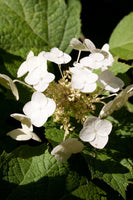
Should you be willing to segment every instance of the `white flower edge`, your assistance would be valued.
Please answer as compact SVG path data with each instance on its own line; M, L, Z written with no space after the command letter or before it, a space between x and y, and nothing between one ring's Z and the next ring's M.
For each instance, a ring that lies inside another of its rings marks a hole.
M51 152L51 155L55 156L55 159L60 162L64 162L67 161L68 158L73 154L74 154L78 153L82 151L84 147L83 143L81 142L76 138L70 138L64 141L60 144L55 147Z
M48 118L49 117L53 114L56 108L56 105L53 99L47 98L43 93L39 92L35 91L37 92L34 92L31 98L31 101L28 102L24 105L23 110L24 114L31 119L31 123L35 126L38 127L42 127L40 126L44 125Z
M46 71L47 69L47 61L45 57L44 56L45 52L43 51L38 54L38 56L34 56L34 53L31 51L30 51L26 59L27 60L23 62L20 66L17 72L17 77L19 78L26 74L27 72L31 72L34 69L41 66L45 68Z
M18 99L19 101L19 94L16 86L11 78L4 74L0 74L0 84L8 89L10 89L15 97L17 101Z
M66 53L63 52L56 47L54 47L49 51L51 52L45 52L44 56L46 59L59 65L68 63L69 61L70 63L71 57L71 56Z
M43 92L46 90L49 85L49 83L53 81L55 79L55 75L49 72L45 69L43 69L45 68L41 66L39 67L34 69L30 72L29 73L25 78L25 82L29 84L29 85L33 85L33 87L36 91Z
M107 70L106 70L102 72L99 76L98 82L103 85L103 88L108 91L111 92L115 93L116 92L117 92L123 88L124 86L124 82L119 78L114 75L111 71Z
M112 114L113 112L118 110L125 104L129 97L133 96L133 84L128 86L120 92L114 99L110 101L106 104L104 105L99 114L100 119L101 118L105 118L107 116Z
M79 136L81 140L85 142L89 142L93 147L100 149L104 148L107 143L109 138L108 136L111 132L112 128L112 123L107 120L102 120L99 118L92 116L93 117L88 117L83 126L82 130L80 132Z
M11 117L12 117L17 120L21 122L21 124L22 128L15 129L7 133L7 136L9 136L14 139L18 141L23 141L31 139L35 140L39 142L41 142L41 140L33 131L33 127L31 123L31 120L26 116L22 114L16 113L12 114L11 113Z

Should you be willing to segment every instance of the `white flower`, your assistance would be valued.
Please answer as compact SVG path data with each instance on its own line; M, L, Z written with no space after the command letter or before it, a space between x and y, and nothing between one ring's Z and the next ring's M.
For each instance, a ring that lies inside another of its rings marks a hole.
M16 140L21 141L32 139L37 141L40 142L41 142L40 138L33 132L33 127L31 123L31 120L26 116L22 114L14 113L15 114L11 114L11 118L12 117L21 122L21 124L22 128L15 129L7 133L7 135Z
M100 69L100 67L103 72L105 70L108 69L108 67L112 66L112 65L114 61L113 57L112 56L109 51L109 45L107 44L105 44L100 51L100 49L97 49L93 50L93 51L89 56L85 57L80 60L80 63L86 67L88 67L94 69Z
M31 51L30 51L27 57L26 61L23 62L20 66L18 70L17 75L18 78L23 76L24 75L28 72L30 72L34 69L41 66L45 68L46 72L47 70L47 61L45 57L44 56L45 52L43 51L38 54L38 56L34 56L34 53Z
M23 111L27 117L28 116L31 120L32 124L37 127L40 127L47 121L48 117L49 117L54 113L56 106L55 102L51 99L46 97L43 93L38 92L34 92L32 96L31 101L28 102L24 105L23 110Z
M80 134L79 136L82 141L88 142L94 147L100 149L104 148L107 143L109 138L108 137L108 136L110 133L112 129L112 123L107 120L102 120L96 117L92 116L93 117L88 117L83 126L83 128L80 132Z
M100 112L99 117L102 118L106 117L106 116L110 115L115 111L120 109L125 104L129 97L133 96L133 85L130 85L128 86L119 93L113 100L108 102L108 103L104 105Z
M70 40L70 45L73 49L81 51L88 51L93 52L96 48L92 41L88 40L90 39L85 39L82 44L78 39L74 38L72 38L71 42Z
M70 70L73 74L72 75L72 87L76 89L79 89L81 92L86 93L90 93L94 91L95 91L95 90L97 86L96 82L98 79L98 78L97 74L93 73L92 72L91 70L84 68L76 67L72 67L74 68L70 68Z
M62 162L67 161L68 158L73 154L81 152L84 146L77 138L70 138L64 141L53 149L51 153L53 155L54 155L57 161Z
M8 89L10 89L15 97L17 101L18 99L19 101L19 96L18 91L16 86L12 80L11 78L4 74L0 74L0 84Z
M55 48L52 48L50 52L46 52L44 55L46 59L59 65L61 64L65 64L69 62L70 62L71 58L71 56L67 55L69 54L64 53L60 50L58 48L54 47Z
M46 71L46 66L45 68L41 66L37 68L36 68L33 70L26 76L25 81L27 83L30 85L33 85L33 88L38 91L41 92L45 91L49 85L49 83L53 81L55 77L54 74L50 73Z
M105 90L112 92L115 92L113 93L117 92L123 88L124 84L124 82L119 78L114 75L111 71L107 70L106 70L102 72L99 76L98 82L102 84Z

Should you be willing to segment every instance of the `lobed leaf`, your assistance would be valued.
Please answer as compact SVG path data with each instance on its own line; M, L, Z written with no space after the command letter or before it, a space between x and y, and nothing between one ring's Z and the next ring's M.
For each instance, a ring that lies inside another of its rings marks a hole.
M80 31L80 12L81 8L79 0L72 0L74 1L69 0L66 5L65 0L51 0L47 1L43 0L32 1L22 0L17 1L15 0L0 0L0 25L1 23L0 30L0 48L1 48L10 53L25 58L29 51L31 50L37 53L43 50L47 51L48 50L53 47L57 47L68 53L72 50L69 46L70 40L74 37L79 37Z

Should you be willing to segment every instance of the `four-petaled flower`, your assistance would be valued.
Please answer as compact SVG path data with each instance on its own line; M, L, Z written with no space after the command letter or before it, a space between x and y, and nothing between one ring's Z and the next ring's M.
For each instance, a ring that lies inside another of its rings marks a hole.
M35 140L39 142L41 142L40 138L33 132L33 128L30 118L29 118L26 116L22 114L16 113L12 114L11 113L11 117L12 117L17 120L21 122L21 124L22 128L15 129L7 133L7 135L14 139L19 141L23 141L31 139Z
M43 51L38 54L38 56L34 56L34 53L31 51L30 51L26 59L27 60L23 62L20 66L17 72L17 76L18 78L23 76L24 75L28 72L34 71L32 70L34 69L41 66L45 68L45 71L47 71L47 61L45 57L44 56L45 52Z
M80 132L79 136L82 141L88 142L94 147L100 149L104 148L108 141L108 136L110 133L112 129L112 123L107 120L103 120L99 118L92 116L93 117L88 117L83 126L83 128Z
M69 62L70 62L71 58L71 56L67 55L69 54L64 53L60 50L58 48L54 47L55 48L52 48L50 52L46 52L44 55L46 59L59 65L61 64L65 64Z
M43 93L38 92L34 92L32 96L31 101L28 102L24 105L23 110L23 111L27 117L28 116L31 120L32 124L37 127L40 127L47 121L48 117L49 117L54 113L56 106L55 102L51 99L46 97Z
M49 85L49 83L53 81L55 77L55 75L51 73L46 71L46 66L45 68L41 66L39 67L38 67L34 69L26 76L25 81L27 83L30 85L33 85L33 88L38 91L41 92L45 91Z
M105 90L109 91L114 93L117 92L123 88L124 84L124 82L119 78L114 75L111 71L107 70L106 70L102 72L99 76L98 82L102 84Z
M105 44L100 51L100 49L94 49L90 55L85 57L80 60L80 63L86 67L93 69L101 69L103 71L108 69L108 67L112 66L112 65L114 61L113 56L110 54L109 49L109 45L107 44Z
M98 75L94 73L92 73L92 71L88 69L79 67L72 67L74 68L70 68L70 70L72 73L72 87L76 89L79 89L81 92L86 93L90 93L94 91L95 91L95 90L97 86L96 82L98 79Z
M64 141L53 149L51 153L53 155L54 155L57 161L62 162L67 161L68 158L73 154L75 154L81 152L84 147L85 146L81 143L83 142L78 141L78 139L76 138L70 138Z

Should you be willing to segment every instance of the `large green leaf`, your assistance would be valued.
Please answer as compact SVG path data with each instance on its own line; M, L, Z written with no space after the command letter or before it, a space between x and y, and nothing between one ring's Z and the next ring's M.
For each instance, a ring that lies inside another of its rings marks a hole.
M20 147L11 153L8 154L4 152L0 157L0 180L1 196L1 200L5 200L6 199L10 200L15 199L24 200L22 199L28 200L35 199L41 200L45 199L46 200L53 199L58 200L63 198L70 193L72 193L71 196L78 196L71 192L80 186L85 184L88 179L89 181L87 166L85 168L85 162L83 158L80 154L71 157L70 162L59 163L55 159L50 153L48 146L44 144L37 147L30 147L26 145Z
M133 123L132 121L133 117L133 113L128 112L125 108L122 108L119 112L115 112L112 117L108 117L108 119L112 121L113 125L113 129L111 134L109 137L109 141L106 147L102 150L97 150L93 148L89 145L84 151L84 155L88 164L89 169L90 169L92 174L92 178L97 178L102 180L105 182L115 190L119 192L124 199L126 199L126 193L127 187L129 183L133 183L133 162L132 164L133 156L132 152L133 136Z
M79 0L72 0L74 1L68 0L66 4L64 0L34 0L36 1L30 0L0 0L0 47L8 52L25 58L28 52L32 50L37 53L43 50L48 50L52 47L58 47L62 50L66 52L70 52L69 41L74 37L79 37L80 31L80 12L81 8Z
M115 60L113 64L109 69L111 71L116 75L120 73L125 73L131 68L133 68L133 66L120 62L116 60Z
M110 50L113 54L113 55L117 56L122 59L129 60L129 59L133 59L133 12L123 18L118 25L117 25L112 34L109 42L110 46Z
M51 156L46 146L43 145L39 147L31 147L25 146L21 147L11 154L3 153L1 160L1 181L0 185L1 191L1 199L24 199L57 199L64 194L65 186L65 178L69 172L67 163L63 164L56 162L55 157Z

